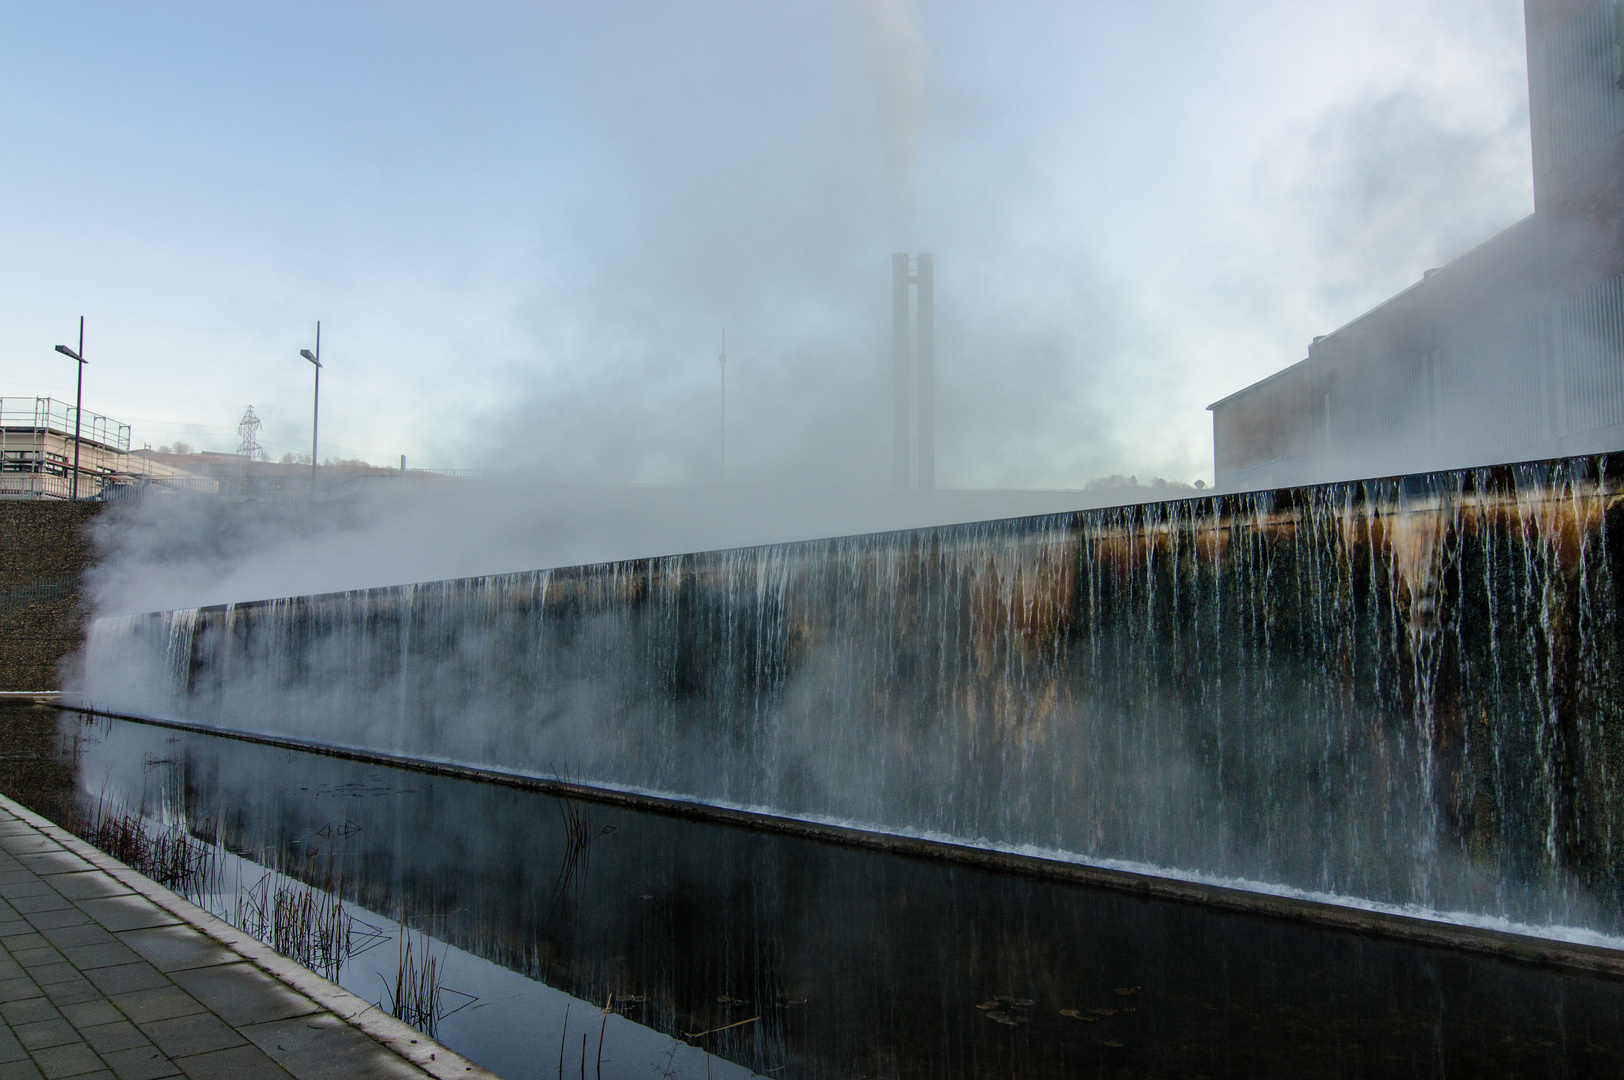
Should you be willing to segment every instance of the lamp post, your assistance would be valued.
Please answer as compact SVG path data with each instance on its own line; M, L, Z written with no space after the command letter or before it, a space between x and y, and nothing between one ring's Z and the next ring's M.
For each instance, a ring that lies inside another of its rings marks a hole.
M84 317L81 316L79 329L78 350L76 351L60 344L55 347L56 351L75 360L78 366L75 419L74 448L74 456L71 500L77 502L80 461L83 369L86 363L83 357Z
M311 495L314 499L316 488L317 441L319 414L319 374L322 366L319 359L320 347L320 324L319 319L316 325L316 344L314 353L309 349L300 349L300 355L314 364L315 374L313 409L311 479Z

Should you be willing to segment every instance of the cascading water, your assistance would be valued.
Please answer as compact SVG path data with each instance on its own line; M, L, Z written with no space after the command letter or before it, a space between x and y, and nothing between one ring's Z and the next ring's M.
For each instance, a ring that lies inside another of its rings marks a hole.
M1624 695L1621 685L1621 458L1598 457L1174 502L97 620L86 651L85 694L100 709L632 789L1091 862L1109 862L1521 924L1623 935Z

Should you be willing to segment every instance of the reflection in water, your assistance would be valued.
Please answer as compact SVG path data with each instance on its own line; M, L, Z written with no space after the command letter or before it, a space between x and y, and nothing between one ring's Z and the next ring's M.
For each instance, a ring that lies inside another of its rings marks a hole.
M161 796L191 821L217 820L230 847L291 875L305 872L308 846L321 830L346 829L344 898L526 977L594 1003L592 1023L561 1037L548 1005L515 1005L520 1021L481 1027L477 1044L458 1044L458 1021L481 1014L474 1008L448 1021L442 1037L508 1076L552 1075L563 1042L591 1076L601 1007L612 998L614 1012L772 1077L1190 1076L1569 1075L1617 1073L1624 1064L1624 985L1618 981L967 868L554 798L535 793L118 721L93 721L37 709L5 728L17 741L2 773L7 793L47 810L64 806L73 787L154 805ZM659 1076L658 1051L635 1064L606 1065L604 1075ZM486 987L452 981L446 983L486 999ZM546 1024L552 1044L544 1054L535 1030Z
M431 911L412 912L398 922L339 899L352 893L344 885L350 837L361 830L354 822L299 831L279 854L284 874L234 854L232 841L216 844L216 824L182 794L184 752L173 737L152 739L112 778L95 762L130 748L128 741L100 749L81 772L81 746L97 744L110 733L64 713L61 726L55 709L0 703L0 789L73 829L105 842L108 822L125 841L120 852L151 872L150 860L138 857L155 839L188 845L205 870L172 885L202 907L507 1077L535 1076L539 1060L553 1062L546 1074L611 1077L722 1078L747 1076L747 1071L658 1032L445 943L442 917ZM366 794L364 785L333 785L340 794Z

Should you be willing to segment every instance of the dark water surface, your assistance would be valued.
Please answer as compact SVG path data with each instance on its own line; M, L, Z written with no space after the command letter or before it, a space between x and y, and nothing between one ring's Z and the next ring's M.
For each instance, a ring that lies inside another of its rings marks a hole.
M298 877L314 837L344 836L345 900L391 919L429 920L436 938L526 978L594 1003L616 995L618 1013L667 1035L729 1027L699 1040L720 1056L771 1077L1321 1076L1576 1076L1624 1074L1624 981L955 866L557 798L520 790L32 706L0 705L0 791L59 821L85 799L110 798L180 816L200 830L217 822L232 851ZM561 1044L552 999L535 998L535 1024L524 1023L524 999L507 994L506 1022L446 1026L441 1036L456 1049L511 1076L555 1076L556 1060L526 1047ZM659 1076L670 1058L624 1055L604 1075Z

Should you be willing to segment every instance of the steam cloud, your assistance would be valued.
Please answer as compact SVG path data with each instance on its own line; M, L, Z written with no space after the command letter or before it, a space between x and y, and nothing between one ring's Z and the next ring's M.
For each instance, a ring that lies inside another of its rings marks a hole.
M911 0L848 0L858 38L864 73L874 96L883 144L885 176L900 229L905 233L911 221L920 144L930 114L925 82L931 53L919 27L917 13Z
M1209 468L1208 403L1301 358L1304 345L1528 212L1527 86L1520 0L1339 0L1333 4L1157 5L924 5L904 0L660 6L609 0L598 5L403 6L385 34L359 7L31 7L0 34L0 72L20 104L8 145L29 161L90 154L72 179L21 169L0 180L5 204L30 207L0 226L8 260L0 305L18 360L3 393L72 395L71 378L49 347L87 311L98 356L86 406L134 424L134 441L232 450L244 405L255 403L272 456L309 449L309 369L296 353L323 319L322 453L391 465L529 469L570 484L715 484L721 471L718 337L728 327L727 484L871 487L889 483L889 254L901 246L938 255L938 480L943 487L1077 487L1113 472L1194 480ZM84 74L70 96L31 94L68 66Z
M226 501L209 496L155 497L122 507L98 520L95 533L101 558L90 579L95 613L104 616L572 565L1042 513L1191 494L1187 491L1130 486L1102 487L1086 492L935 492L900 498L890 491L571 487L456 483L426 488L383 484L331 502Z

